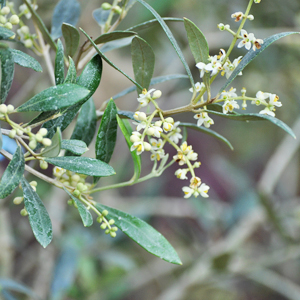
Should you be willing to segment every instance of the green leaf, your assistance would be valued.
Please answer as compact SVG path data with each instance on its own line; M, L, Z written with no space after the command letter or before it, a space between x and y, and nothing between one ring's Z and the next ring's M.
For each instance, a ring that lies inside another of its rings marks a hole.
M124 136L128 146L130 152L133 159L134 167L134 174L132 179L134 183L135 182L139 179L141 171L141 157L138 155L137 155L136 151L130 151L131 145L132 147L132 141L131 143L130 138L132 131L132 129L128 121L129 120L122 120L118 115L117 117L117 121L120 128Z
M54 69L55 77L55 84L58 85L63 83L64 81L65 74L64 67L64 50L62 42L61 43L60 38L57 42L57 47L55 59L55 71Z
M188 75L192 86L194 87L194 81L191 72L187 63L180 48L179 47L176 40L173 35L169 28L165 22L161 17L149 4L142 0L136 0L148 9L154 16L158 21L162 27L171 43L173 46L178 56L182 62L186 70L187 74Z
M57 130L51 141L52 141L51 145L45 148L40 154L41 156L46 157L56 157L59 155L61 148L61 139L62 141L61 131L59 127L57 127Z
M106 43L112 41L129 37L136 35L136 33L135 32L127 31L114 31L112 32L106 33L101 35L94 40L94 42L96 45Z
M64 83L76 83L77 79L77 73L74 61L73 60L70 56L69 59L69 67L66 77L64 81Z
M179 126L186 127L199 131L212 136L218 139L226 144L232 151L233 149L233 147L229 141L224 137L218 133L210 129L203 127L195 125L197 124L187 123L180 123Z
M150 45L144 40L137 36L133 38L132 43L131 51L133 68L134 72L135 80L144 88L148 90L154 71L155 59L154 53ZM138 89L138 93L141 93L143 91L140 89Z
M53 13L52 20L51 35L53 39L54 40L62 36L62 28L61 28L63 23L67 23L73 25L74 27L77 23L79 19L80 15L80 5L78 1L76 0L60 0L55 7Z
M80 39L80 35L78 29L73 26L69 24L65 23L63 23L61 27L62 32L65 42L66 51L65 51L67 56L73 57L75 54L78 48Z
M42 68L39 62L35 59L29 55L21 51L13 49L10 49L11 52L13 56L14 62L20 65L21 66L28 68L30 68L37 72L42 72Z
M104 162L109 163L114 150L115 145L117 136L117 129L118 125L116 117L117 115L117 109L115 104L113 100L110 100L103 114L97 135L96 140L95 150L96 158Z
M115 223L114 225L116 226L128 236L143 248L150 253L168 262L175 264L181 265L182 263L176 252L169 242L165 238L164 236L144 221L138 218L126 213L110 207L100 204L96 204L96 208L101 212L106 209L109 212L108 217L114 219Z
M0 27L0 40L10 40L11 37L15 35L15 33L14 32L10 30L5 28L6 27Z
M101 79L103 66L101 56L99 55L95 55L86 65L78 79L77 84L86 88L90 90L90 94L88 96L89 98L85 100L87 100L92 96L98 87Z
M205 110L206 112L226 118L238 121L260 121L267 120L284 130L294 138L296 138L295 134L294 133L290 127L280 120L274 117L268 115L262 114L251 113L247 114L239 114L235 112L231 114L225 114L218 112L210 110Z
M24 156L23 154L20 146L19 145L14 154L12 159L5 170L1 178L0 183L0 199L2 199L6 197L14 191L14 190L19 184L24 172L25 164Z
M61 145L61 149L64 149L69 151L73 153L73 154L80 155L84 154L88 149L86 143L80 140L71 139L69 140L62 140Z
M8 49L0 49L1 70L1 84L0 97L1 103L4 103L11 87L14 75L14 59L12 54L10 50Z
M34 235L39 243L40 243L45 249L52 239L52 226L50 218L46 209L43 203L36 192L33 189L29 183L23 178L21 181L24 197L24 201L25 207L28 213L29 221Z
M170 75L166 75L157 77L151 79L150 86L151 86L167 81L177 79L186 79L190 78L186 75L182 74L174 74ZM113 96L112 99L114 100L123 96L136 90L137 88L136 86L132 86L130 87L125 89L119 93Z
M38 116L31 120L28 124L29 125L35 124L45 120L51 117L52 116L53 116L57 113L59 112L56 109L55 111L51 111L45 112L40 113Z
M133 36L130 37L121 39L109 42L105 44L101 47L101 52L104 53L114 50L119 49L126 46L130 45L133 38Z
M236 68L228 79L224 85L220 90L218 94L221 94L230 84L241 71L255 58L263 51L274 42L278 40L279 39L292 34L299 34L299 32L284 32L282 33L276 34L264 39L264 43L262 45L260 49L256 49L255 52L253 49L249 50L245 56L242 59Z
M61 117L56 118L55 120L51 120L43 124L43 127L47 129L48 131L47 137L51 139L55 132L57 127L60 127L62 132L64 131L73 120L80 108L85 102L89 100L98 87L100 83L102 72L102 60L99 55L95 55L87 64L83 70L77 81L77 84L90 90L90 93L84 98L80 101L74 105L68 107ZM77 139L77 138L71 137ZM88 143L84 140L88 144Z
M99 55L111 66L117 70L121 73L137 86L138 88L142 89L142 88L136 81L126 74L116 66L104 55L93 41L84 30L80 28L80 29L89 40Z
M125 30L130 31L135 31L147 29L158 23L158 21L157 19L154 19L147 21L131 27ZM166 17L161 19L167 22L171 21L178 22L183 22L183 19L181 18L174 18Z
M93 223L93 219L91 214L84 204L77 198L73 195L64 187L63 188L65 191L71 198L75 203L78 209L78 211L82 220L84 226L87 227L91 226Z
M194 57L196 63L202 62L206 64L210 63L209 62L208 57L209 59L209 49L207 41L205 37L201 31L193 22L188 19L184 18L184 23L188 38L189 44L189 46ZM207 72L203 78L203 80L207 89L209 88L210 84L210 76Z
M49 32L41 18L39 16L34 9L33 10L30 4L29 4L27 0L22 0L24 4L26 4L28 8L32 15L31 17L34 22L37 26L41 32L45 40L50 46L52 49L56 51L56 45L53 40Z
M71 137L71 139L84 141L88 147L89 143L90 144L95 134L96 128L97 119L96 110L93 99L91 97L82 107L79 113L75 127Z
M5 6L6 6L6 0L0 0L0 2L1 8Z
M134 114L136 113L129 111L118 111L118 115L121 116L123 116L136 122L136 120L134 118Z
M90 94L89 90L79 85L75 84L63 84L54 86L47 89L36 95L25 103L16 109L18 112L33 111L50 111L57 110L63 108L68 107L86 98Z
M110 176L116 174L113 168L107 164L99 160L86 157L69 156L66 157L45 158L45 161L56 166L78 173L93 176L98 176L103 177Z

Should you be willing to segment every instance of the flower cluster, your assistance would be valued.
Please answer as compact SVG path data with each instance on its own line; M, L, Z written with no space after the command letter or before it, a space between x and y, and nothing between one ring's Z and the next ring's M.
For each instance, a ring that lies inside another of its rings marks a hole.
M18 25L20 21L19 16L15 14L11 11L11 8L13 4L10 3L9 5L3 7L0 11L0 26L3 27L4 27L10 30L13 29L13 25Z
M187 144L187 142L184 142L177 151L177 155L173 156L173 159L181 166L187 165L187 168L178 169L175 174L179 179L183 180L188 179L187 175L189 171L193 177L190 180L190 185L187 187L183 187L182 189L185 195L184 198L188 198L193 194L196 198L199 194L203 197L208 197L209 186L201 182L200 178L195 176L194 168L199 168L201 164L200 162L195 162L192 166L191 161L197 161L199 155L193 151L192 146Z

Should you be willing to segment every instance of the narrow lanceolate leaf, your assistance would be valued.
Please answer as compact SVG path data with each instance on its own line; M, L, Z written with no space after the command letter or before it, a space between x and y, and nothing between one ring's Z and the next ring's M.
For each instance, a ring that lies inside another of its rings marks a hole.
M40 154L41 156L46 157L56 157L59 155L61 148L61 139L62 141L61 131L59 127L58 127L56 132L52 139L51 140L52 142L50 146L45 147L43 151Z
M11 87L14 75L14 59L12 54L10 50L8 49L0 49L1 70L1 84L0 97L1 103L4 103Z
M118 115L117 117L117 121L120 128L124 136L128 146L130 152L133 159L134 167L134 174L132 179L134 182L137 181L140 176L141 170L141 159L139 155L137 155L136 151L130 151L131 145L132 147L132 141L131 143L130 138L132 131L132 129L128 121L129 120L122 120Z
M207 41L205 37L199 28L191 21L185 18L184 19L184 23L188 38L189 44L189 46L194 57L196 63L202 62L206 64L210 63L209 62L208 57L209 59L209 49ZM203 80L207 89L209 88L210 82L210 76L209 74L205 74L203 78Z
M79 113L75 126L74 130L72 134L71 139L84 141L87 146L91 143L96 131L96 127L97 119L96 110L93 99L91 97L82 107Z
M62 32L65 42L65 51L67 56L73 57L75 54L78 48L80 39L80 35L78 29L73 26L69 24L65 23L63 23L61 27Z
M63 187L66 192L71 198L75 203L78 209L78 211L82 220L84 226L87 227L91 226L93 223L93 219L91 214L87 208L80 200L70 193L67 189Z
M36 192L33 189L29 183L23 178L21 182L22 187L24 196L24 201L25 207L28 213L29 221L34 235L39 243L40 243L45 249L52 239L52 226L50 218L46 209L43 203Z
M5 28L6 27L0 27L0 40L8 40L13 36L16 34L14 32L10 30Z
M155 58L154 53L150 45L144 40L137 36L133 38L132 43L131 51L133 68L134 72L135 80L144 88L148 90L153 74L155 62ZM143 90L138 89L139 95Z
M117 115L117 109L115 104L113 100L110 100L106 108L102 117L100 126L97 135L95 149L96 158L104 162L108 163L110 160L113 153L116 141L117 133L117 127L118 125L116 117Z
M123 116L124 117L132 120L136 122L135 118L134 120L134 114L136 113L129 111L120 111L119 109L118 114L119 116Z
M232 150L233 150L233 147L229 141L224 137L218 133L210 129L203 127L195 125L197 124L187 123L180 123L179 126L190 128L204 133L212 136L218 139L223 142Z
M240 114L236 113L230 114L224 114L219 112L208 110L205 111L207 112L216 115L226 118L239 121L260 121L267 120L284 130L294 138L296 138L295 134L294 133L290 127L280 120L274 117L268 115L262 114L251 113L247 114Z
M67 23L73 25L74 27L77 23L79 19L80 15L80 5L78 1L76 0L60 0L55 7L53 13L52 20L51 35L54 40L62 36L62 28L61 28L63 23Z
M151 79L150 86L151 86L167 81L177 79L188 79L190 78L186 75L182 74L170 74L172 75L168 75L156 77ZM136 90L137 88L136 86L132 86L130 87L125 89L119 93L113 96L112 99L114 100L123 96Z
M98 37L94 40L94 42L96 45L105 43L120 39L126 38L129 37L136 35L136 33L131 31L114 31L112 32L103 34Z
M14 191L14 190L19 184L24 172L25 163L24 156L23 154L20 146L19 146L14 154L12 159L2 175L0 182L0 199L2 199L6 197Z
M90 94L89 90L79 85L75 84L63 84L54 86L47 89L36 95L25 103L16 109L18 112L33 111L50 111L57 110L63 108L68 107L80 101L86 97Z
M31 17L41 32L45 40L50 46L53 50L56 50L56 45L51 36L48 30L42 20L36 12L31 6L29 2L26 0L22 0L25 5L27 6L32 15Z
M96 158L104 162L109 163L114 150L117 136L117 130L118 124L116 118L117 113L117 109L115 104L113 100L110 100L103 114L99 128L96 139L95 150L95 154ZM101 178L94 177L94 184Z
M57 48L55 60L55 71L54 69L55 77L55 81L56 85L62 84L64 81L65 72L64 71L64 50L62 42L61 43L60 38L57 42Z
M256 49L255 52L253 49L249 50L247 54L245 55L224 85L220 90L219 93L220 94L226 89L239 73L255 58L263 51L273 43L279 39L292 34L299 34L299 32L284 32L282 33L276 34L264 39L264 43L262 45L260 49Z
M64 81L64 83L76 83L77 79L77 73L74 61L73 60L70 56L69 58L69 66L68 71L66 77Z
M113 168L107 164L99 160L86 157L69 156L66 157L45 158L45 161L56 166L78 173L93 176L98 176L103 177L110 176L116 174Z
M100 83L102 72L102 60L100 56L96 55L89 61L83 70L77 81L77 84L83 87L89 89L90 93L80 101L74 105L68 107L61 117L56 118L55 120L51 120L45 123L44 123L43 127L47 129L48 131L47 137L50 138L55 134L57 127L60 127L61 131L63 132L73 120L80 108L85 102L89 100L98 87ZM74 139L79 139L76 137L71 137ZM89 143L84 140L87 144Z
M77 140L71 139L69 140L62 140L61 145L61 149L67 150L73 153L73 154L80 155L84 154L88 149L86 143L80 140Z
M13 49L10 49L11 52L13 56L14 62L19 65L28 68L30 68L37 72L42 72L42 68L39 62L35 59L29 55L21 51Z
M130 37L121 39L112 41L104 44L101 48L101 50L102 54L103 54L110 51L122 48L127 46L130 45L133 38L133 36Z
M127 31L137 31L146 29L151 27L157 24L158 22L158 20L157 19L154 19L147 21L133 26L127 29ZM166 22L172 21L177 22L183 22L183 19L181 18L176 18L164 17L166 18L161 18Z
M182 62L186 70L187 74L188 75L192 86L194 87L194 81L191 72L187 63L180 48L179 47L176 40L173 35L169 28L165 22L161 17L149 4L142 0L136 0L139 2L149 10L154 16L158 21L162 27L171 43L173 46L178 56Z
M114 219L115 223L113 224L116 226L128 236L143 248L150 253L168 262L175 264L181 265L182 263L176 252L169 242L165 238L162 234L157 231L151 226L144 221L138 218L126 213L110 207L101 204L97 204L96 207L101 212L106 209L109 213L107 217Z
M138 88L142 89L142 87L133 79L128 75L125 73L111 62L100 50L97 46L89 36L84 30L80 28L80 29L89 40L99 55L111 66L121 73L137 86Z

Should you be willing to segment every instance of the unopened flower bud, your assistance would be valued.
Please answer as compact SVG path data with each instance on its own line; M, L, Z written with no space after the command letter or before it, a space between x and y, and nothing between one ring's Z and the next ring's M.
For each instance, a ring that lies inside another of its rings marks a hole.
M37 186L37 182L36 181L32 181L29 183L31 186L35 186L36 187Z
M109 224L112 225L115 223L114 219L110 219L112 220L109 220Z
M13 27L12 23L8 22L4 24L4 27L10 30L13 28Z
M80 196L81 192L77 189L76 189L73 191L73 195L76 197Z
M27 208L23 208L20 212L21 215L23 216L27 216L28 214L27 210L25 209Z
M0 113L5 114L7 113L7 106L5 104L1 104L0 107Z
M120 6L116 5L118 6L115 6L112 8L115 13L117 14L121 14L122 10Z
M37 143L35 139L33 141L32 139L29 143L29 147L32 149L35 149L37 147Z
M140 112L138 118L139 116L139 120L142 121L148 120L147 119L147 117L145 113L144 112Z
M173 125L174 123L174 119L171 117L169 117L165 119L165 121Z
M14 204L17 205L21 204L23 202L24 198L25 197L15 197L13 201Z
M16 15L12 15L9 20L12 25L16 25L19 24L20 20L18 16Z
M154 125L158 127L161 127L162 123L162 121L156 121Z
M39 128L41 129L37 132L42 136L46 136L48 132L49 131L45 128Z
M104 10L110 10L112 6L111 5L110 3L104 2L103 4L102 2L101 8Z
M132 143L140 141L140 137L136 136L138 135L133 134L130 136L130 140Z
M155 131L154 128L151 127L147 129L146 134L152 136L153 136Z
M24 34L24 35L29 34L30 31L28 26L23 26L20 28L20 32Z
M49 138L44 138L43 137L42 142L45 147L50 146L51 146L52 142Z
M103 216L107 216L109 212L107 210L103 210L102 213Z
M6 15L10 13L10 8L8 6L4 6L1 10L1 14L4 15Z
M0 15L0 22L1 24L5 24L7 21L6 17L5 17L2 15Z
M40 163L40 168L44 170L46 170L48 167L48 163L45 161L41 160Z
M111 228L111 231L114 232L118 231L118 228L115 226Z
M78 174L74 174L74 176L73 174L71 178L73 181L77 181L77 183L80 179L80 176Z
M8 105L7 106L7 113L12 113L14 110L14 106L10 104Z
M103 219L101 216L98 216L96 221L99 223L102 223Z
M107 224L106 223L102 223L100 226L100 228L104 230L105 229L107 228Z
M12 129L9 134L10 139L11 138L15 138L17 131L14 129Z
M254 21L254 17L251 13L250 16L249 14L247 18L252 21L253 19Z
M109 234L110 233L110 229L106 229L105 232L105 234Z
M217 25L218 27L221 31L225 30L225 25L222 23L220 23Z
M31 39L26 39L24 43L24 46L27 48L31 48L33 45L33 43Z
M21 129L17 129L17 134L18 136L22 136L23 135L23 131Z
M36 140L39 142L43 142L43 136L41 134L37 133L35 136Z
M69 199L67 202L68 205L71 206L75 203L74 202L72 199Z
M150 151L152 147L151 146L148 142L143 142L144 147L145 151Z
M156 92L155 90L152 96L152 97L154 100L160 98L162 94L163 93L159 90L156 90Z
M116 236L116 232L114 232L110 231L110 236L113 238L117 237Z

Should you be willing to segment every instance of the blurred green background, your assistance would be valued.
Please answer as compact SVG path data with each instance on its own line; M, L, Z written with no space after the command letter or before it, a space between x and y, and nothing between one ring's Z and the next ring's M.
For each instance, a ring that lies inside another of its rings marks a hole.
M247 87L247 95L253 96L260 90L278 94L283 107L276 111L276 116L294 129L297 139L289 138L284 131L268 122L236 122L215 117L213 129L228 138L234 147L233 152L224 144L202 133L188 131L188 142L198 154L202 165L197 174L211 187L208 199L183 199L181 187L186 183L174 178L175 166L166 171L161 177L131 187L97 193L95 200L127 212L144 219L164 235L178 252L183 262L182 266L171 265L149 254L120 232L115 239L106 236L96 224L90 228L83 228L76 210L66 206L65 194L57 189L51 189L41 181L38 185L38 192L44 199L53 223L54 240L46 249L42 249L33 236L27 220L19 215L19 207L12 205L12 197L0 203L0 278L13 280L27 286L42 299L59 300L199 300L267 300L300 299L300 203L299 194L300 86L300 36L292 35L277 42L267 49L243 71L243 76L237 78L232 85L240 91L242 87ZM227 49L231 42L231 34L217 30L217 23L229 24L234 31L238 25L230 17L233 12L245 10L248 0L147 0L164 17L187 17L201 29L207 38L211 55L218 54L220 48ZM254 22L247 22L245 29L254 33L257 38L265 38L281 31L300 31L300 1L262 0L261 4L253 5L252 13L255 17ZM159 24L138 33L150 43L156 54L155 76L177 73L184 73L184 69L169 41ZM9 101L16 106L50 84L47 74L26 74L18 65ZM102 81L94 98L97 109L106 100L131 85L129 81L105 63ZM188 104L190 97L189 80L164 83L154 87L162 90L163 96L160 103L164 110ZM132 165L125 141L120 133L111 163L117 172L115 177L101 180L102 185L131 178ZM78 25L95 38L99 33L99 27L91 16L93 10L101 6L102 1L81 0L82 15ZM195 81L199 81L199 74L188 46L183 23L171 22L170 27L184 53L194 75ZM139 4L135 4L118 29L124 29L153 18L149 12ZM124 71L132 76L130 46L107 54L109 58ZM53 8L58 1L38 0L39 12L50 27ZM120 109L132 110L136 109L136 94L130 94L115 101ZM194 123L193 113L174 116L175 120ZM152 170L148 154L144 154L143 175ZM220 78L213 83L212 96L221 87L226 79ZM245 54L247 50L234 48L232 58ZM16 292L15 299L34 299ZM257 107L249 108L249 112L258 112ZM67 137L72 132L71 128L66 131ZM93 156L93 145L88 154ZM6 162L2 162L1 172Z

